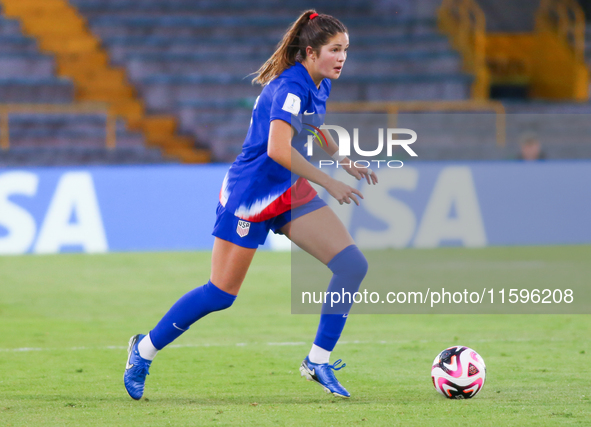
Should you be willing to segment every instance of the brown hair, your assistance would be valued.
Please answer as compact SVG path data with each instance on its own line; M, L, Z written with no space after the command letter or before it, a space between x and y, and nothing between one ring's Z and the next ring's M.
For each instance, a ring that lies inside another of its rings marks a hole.
M306 58L306 48L309 46L318 52L321 47L327 43L329 39L339 33L348 33L347 28L337 19L329 15L321 14L317 14L315 10L307 10L295 21L287 31L278 45L276 50L272 56L255 72L256 76L251 82L266 85L290 66L294 65L296 61L301 62ZM317 15L311 19L310 18L313 13Z

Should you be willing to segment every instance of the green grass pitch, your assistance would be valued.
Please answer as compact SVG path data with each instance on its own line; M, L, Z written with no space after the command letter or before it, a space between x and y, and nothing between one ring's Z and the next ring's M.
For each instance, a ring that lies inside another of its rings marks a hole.
M259 252L234 307L204 318L154 360L143 400L130 400L122 384L127 342L132 334L148 331L180 295L208 280L210 253L161 253L0 257L0 426L265 425L292 426L320 425L325 426L401 425L406 426L540 426L591 425L591 328L589 315L352 315L332 359L343 358L348 366L337 375L353 396L348 400L339 400L324 393L321 388L299 377L299 364L308 351L316 331L317 315L290 315L290 254ZM392 251L393 262L404 264L403 280L436 283L451 272L446 266L475 262L464 280L481 280L484 286L494 286L517 277L546 277L550 283L588 282L591 277L591 246L417 250ZM487 363L488 377L483 391L472 400L453 401L443 398L432 387L429 368L437 352L456 343L477 349Z

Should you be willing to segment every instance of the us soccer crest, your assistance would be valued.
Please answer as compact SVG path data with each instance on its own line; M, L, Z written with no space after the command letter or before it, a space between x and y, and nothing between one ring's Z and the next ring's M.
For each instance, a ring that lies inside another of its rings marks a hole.
M241 237L245 237L249 232L251 223L247 221L241 220L239 220L238 223L237 230L236 228L237 234Z

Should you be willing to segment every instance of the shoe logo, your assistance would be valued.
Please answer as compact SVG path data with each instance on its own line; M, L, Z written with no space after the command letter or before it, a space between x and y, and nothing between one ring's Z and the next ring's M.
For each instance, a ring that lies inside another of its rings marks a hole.
M307 115L312 115L316 113L314 112L310 112L304 111L304 113L302 114Z
M134 364L130 364L130 360L132 355L133 350L132 349L129 353L128 358L126 362L126 370L128 370L134 367Z
M176 325L176 323L173 323L173 327L174 327L179 330L185 332L186 330L181 328Z
M134 365L130 363L131 358L133 353L133 349L137 341L137 337L132 337L132 340L130 340L130 346L128 350L128 358L126 362L126 371L134 367Z
M319 382L319 380L315 373L315 369L314 368L311 372L310 370L310 375L312 379L318 382Z
M348 313L347 313L343 315L343 318L347 318L348 317Z

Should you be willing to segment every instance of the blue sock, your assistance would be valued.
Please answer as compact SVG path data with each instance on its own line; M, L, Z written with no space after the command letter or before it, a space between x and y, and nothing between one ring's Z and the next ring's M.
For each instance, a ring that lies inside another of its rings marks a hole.
M215 286L210 280L208 283L189 292L179 299L171 308L154 328L150 333L150 338L155 348L160 350L172 342L188 329L194 323L198 320L211 312L218 311L228 308L232 305L237 297L224 291Z
M368 266L367 261L356 245L351 245L344 249L333 258L326 266L334 273L327 290L329 292L338 292L342 297L340 302L335 304L331 307L330 297L323 305L321 313L320 322L314 344L323 349L329 351L333 350L343 330L350 310L353 302L353 294L358 291L361 283L367 272Z

